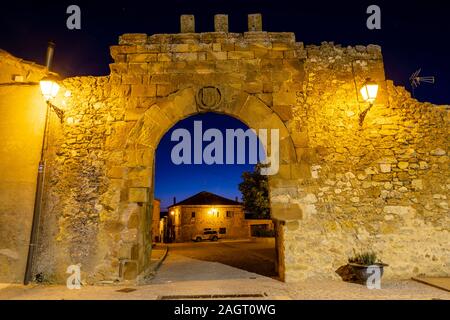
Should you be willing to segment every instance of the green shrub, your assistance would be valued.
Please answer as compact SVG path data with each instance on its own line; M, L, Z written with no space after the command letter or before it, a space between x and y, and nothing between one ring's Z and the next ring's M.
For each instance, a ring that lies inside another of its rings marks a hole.
M348 258L348 262L351 263L359 264L368 266L373 265L377 263L381 263L377 257L376 253L372 251L369 251L358 253L357 254L354 250L354 254L353 256Z

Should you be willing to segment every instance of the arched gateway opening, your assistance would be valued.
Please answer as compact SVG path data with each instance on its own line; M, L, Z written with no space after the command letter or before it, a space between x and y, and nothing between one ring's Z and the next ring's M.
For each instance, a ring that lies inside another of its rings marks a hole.
M291 177L291 164L296 164L296 155L293 143L286 127L277 114L257 98L249 94L228 88L211 87L189 88L181 90L150 105L131 130L125 146L125 157L128 161L128 178L123 185L128 187L128 198L127 203L123 203L123 210L130 210L138 223L132 225L136 240L129 243L122 242L130 247L131 256L129 260L123 259L121 264L122 274L126 274L130 277L145 273L149 263L153 238L149 227L152 222L152 216L155 185L155 152L163 136L178 122L193 115L208 112L214 112L230 116L241 121L250 128L256 130L265 129L269 130L278 129L279 135L279 169L277 173L269 176L269 192L271 197L276 196L278 188L285 188L280 182ZM288 219L294 219L298 217L289 217L293 211L272 201L271 205L272 217L277 225ZM282 227L276 227L277 238L276 243L277 253L277 268L280 278L283 279L284 265ZM136 208L136 204L140 208L137 212L130 208ZM270 150L270 141L266 147Z
M179 121L195 114L213 112L235 117L253 129L279 129L280 168L277 174L269 177L271 216L277 223L278 266L280 277L288 282L312 278L337 277L335 272L354 250L371 248L383 253L383 260L392 261L389 273L393 276L405 277L420 273L447 274L441 248L448 236L441 227L446 212L439 191L424 187L445 185L446 175L431 173L446 165L445 142L435 137L447 137L441 133L443 116L437 108L424 104L424 113L410 113L410 106L417 106L417 101L409 100L408 94L385 79L381 49L374 45L343 48L328 42L317 46L297 42L293 33L262 31L261 16L249 15L251 30L244 33L231 33L221 28L216 32L194 33L192 17L184 17L180 34L124 34L110 50L113 61L110 75L103 77L77 77L65 79L53 105L64 107L64 122L51 127L46 156L46 180L35 262L32 269L36 279L66 283L68 266L81 265L82 276L88 283L138 278L149 270L152 239L150 228L155 190L154 177L155 152L163 135ZM361 127L359 115L365 108L354 89L368 77L380 84L378 104L368 114ZM23 255L13 262L18 243L13 238L6 254L6 271L18 280L19 264L25 267ZM413 138L408 128L414 124L427 130L418 141L412 139L415 151L395 136ZM408 249L411 241L418 241L426 247L434 261L421 259L419 251ZM402 226L406 223L427 226L415 239ZM431 200L434 224L430 224L429 214L424 216L421 204ZM4 228L16 230L15 213ZM431 233L437 234L432 240L425 236ZM410 166L397 167L400 161ZM417 117L425 121L423 127Z
M258 157L261 161L266 161L264 145L259 141L257 133L240 121L227 115L208 112L195 115L180 121L165 134L156 150L154 192L152 224L152 239L154 244L155 256L168 247L169 251L161 276L173 274L172 270L184 261L186 268L192 269L195 265L200 272L192 272L190 277L201 279L215 277L220 278L230 270L239 274L239 270L214 268L206 275L204 271L212 264L199 262L215 262L268 277L277 277L274 222L270 218L267 182L267 176L260 173ZM186 274L178 271L171 279L186 278Z

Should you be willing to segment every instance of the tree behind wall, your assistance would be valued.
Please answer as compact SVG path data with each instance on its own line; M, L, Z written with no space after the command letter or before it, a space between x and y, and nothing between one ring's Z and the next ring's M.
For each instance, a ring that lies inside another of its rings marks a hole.
M244 172L242 175L243 182L239 183L239 189L243 196L244 209L247 213L251 213L254 218L269 219L270 217L270 209L268 187L268 177L260 173L262 165L257 164L253 172Z

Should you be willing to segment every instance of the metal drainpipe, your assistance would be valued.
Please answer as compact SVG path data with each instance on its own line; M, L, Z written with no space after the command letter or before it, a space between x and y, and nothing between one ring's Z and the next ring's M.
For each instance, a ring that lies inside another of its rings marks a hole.
M46 57L46 67L48 71L50 70L53 59L55 44L56 43L49 41L51 42L48 42L47 52Z
M45 165L45 159L44 155L46 148L49 123L49 113L50 105L48 101L46 105L44 130L43 135L40 158L38 169L36 189L32 225L26 266L24 280L24 285L28 285L31 280L32 282L32 273L35 249L38 241L38 234L42 203L42 196L44 183ZM55 44L49 41L48 45L46 59L46 66L48 71L50 70L51 62L52 62Z

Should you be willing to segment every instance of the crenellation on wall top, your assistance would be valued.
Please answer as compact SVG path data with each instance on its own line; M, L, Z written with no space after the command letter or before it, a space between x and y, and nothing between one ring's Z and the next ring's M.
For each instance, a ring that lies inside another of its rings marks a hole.
M184 14L180 16L180 33L195 33L195 15L188 15ZM214 17L214 32L223 32L227 33L229 29L228 20L228 15L224 14L216 14ZM254 14L248 14L248 32L257 32L262 31L262 15L258 13Z
M181 15L180 18L180 32L183 33L195 33L195 19L194 15Z
M196 32L194 15L187 15L185 14L180 16L180 33L176 34L160 34L148 35L141 33L125 34L119 37L119 45L139 45L165 43L187 43L237 41L260 42L282 42L295 44L295 34L287 32L269 32L263 31L262 22L262 15L258 13L248 15L248 31L241 33L230 33L229 28L228 15L224 14L216 14L214 17L214 31L198 33Z
M222 14L218 14L214 16L214 31L217 32L221 32L228 33L229 31L228 15Z
M294 32L272 32L262 31L262 18L260 14L249 15L249 31L241 33L228 32L228 15L220 14L214 16L215 32L195 32L195 18L191 15L183 15L180 19L182 28L181 33L171 34L157 34L149 35L140 33L120 35L119 46L111 46L111 54L116 63L155 63L185 61L209 61L268 58L273 59L298 59L303 60L308 59L313 63L326 64L335 63L340 64L342 71L355 63L357 67L363 70L383 69L381 47L376 45L369 45L365 46L359 45L346 47L332 42L323 42L319 45L305 45L301 42L297 42ZM141 69L148 66L137 66ZM372 62L359 62L372 60ZM384 74L379 77L384 78Z

